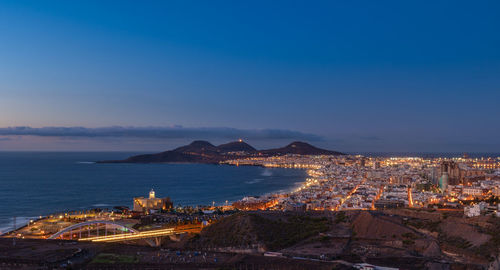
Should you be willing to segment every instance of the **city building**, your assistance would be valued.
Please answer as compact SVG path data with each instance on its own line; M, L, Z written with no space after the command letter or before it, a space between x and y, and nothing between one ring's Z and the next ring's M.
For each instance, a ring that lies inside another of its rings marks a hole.
M406 206L404 205L406 204L402 201L392 200L378 200L374 205L376 209L381 209L394 208L398 208Z
M483 194L483 190L479 187L464 187L462 191L462 194L474 196L481 196Z
M157 198L156 199L154 190L152 189L149 193L149 197L147 198L141 197L137 197L133 199L133 211L136 212L148 212L146 213L154 212L160 210L167 210L171 208L172 208L173 204L169 197L165 198Z
M430 180L432 184L437 185L439 184L439 168L437 167L433 167L430 172Z
M444 193L448 188L448 183L449 179L448 172L446 171L444 171L440 179L439 180L439 186L442 192Z
M253 157L230 160L223 163L234 165L250 165L268 167L297 168L307 169L307 177L305 182L291 192L267 195L254 198L244 198L232 204L235 208L245 210L260 210L320 211L361 210L408 207L419 208L427 207L446 208L460 208L470 203L470 199L479 198L490 194L495 195L500 194L500 170L488 169L475 165L483 159L455 157L451 158L393 157L388 158L355 156L321 156L284 155L268 157ZM479 205L480 213L493 213L497 207ZM472 216L477 214L474 209L466 211ZM487 162L500 164L500 158ZM455 185L450 182L451 174Z
M472 217L479 216L480 214L480 206L477 204L473 205L464 207L464 215L467 217Z

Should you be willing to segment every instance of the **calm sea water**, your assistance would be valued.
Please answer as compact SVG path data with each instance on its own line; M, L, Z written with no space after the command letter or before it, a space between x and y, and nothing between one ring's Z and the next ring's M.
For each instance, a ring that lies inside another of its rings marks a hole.
M111 208L118 205L131 206L133 197L146 196L153 187L158 197L171 197L175 204L189 205L210 204L214 201L221 204L227 200L231 202L249 195L260 195L271 192L288 190L306 179L306 172L302 170L275 168L271 169L258 167L193 164L97 164L92 162L98 160L122 159L136 153L122 153L110 152L106 153L86 152L71 153L39 152L0 152L0 232L4 232L13 226L13 217L16 217L16 224L20 225L33 217L64 211L89 209L94 208Z

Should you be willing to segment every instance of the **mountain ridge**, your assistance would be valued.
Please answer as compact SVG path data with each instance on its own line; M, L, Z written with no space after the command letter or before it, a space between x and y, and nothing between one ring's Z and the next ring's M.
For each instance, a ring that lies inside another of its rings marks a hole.
M145 154L132 156L122 160L112 160L98 161L98 163L198 163L217 164L226 160L245 157L262 156L276 156L289 154L308 155L345 155L340 152L327 150L315 147L306 142L296 141L289 144L284 147L265 150L258 150L242 140L234 141L216 146L207 141L197 140L187 145L178 147L172 150L151 154Z
M258 151L265 156L266 154L275 155L295 154L304 155L340 155L344 154L340 152L327 150L315 147L308 143L299 141L295 141L285 146L286 147Z

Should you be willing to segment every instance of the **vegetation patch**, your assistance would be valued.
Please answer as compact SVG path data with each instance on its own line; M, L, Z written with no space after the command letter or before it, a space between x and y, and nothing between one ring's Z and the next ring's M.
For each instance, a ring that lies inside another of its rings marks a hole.
M402 238L403 236L404 238L412 240L417 239L417 236L414 234L410 232L409 232L402 234Z
M330 221L325 217L311 217L306 215L284 214L278 218L254 213L239 213L228 217L227 217L204 229L199 238L193 238L190 245L194 247L244 247L263 244L268 250L277 250L292 246L297 243L313 236L317 236L320 232L325 232L330 229Z
M491 236L491 239L487 242L483 244L478 247L474 247L472 250L476 255L485 256L490 260L494 260L500 249L500 218L496 217L492 217L489 221L492 225L484 231Z
M441 242L443 242L449 245L457 247L461 249L467 249L471 247L472 245L471 243L464 239L460 237L442 236L440 237Z
M413 219L408 220L403 221L403 222L404 225L411 226L418 229L424 229L433 232L438 232L440 231L439 226L441 223L441 221L421 220Z
M335 221L334 219L335 224L341 223L346 221L347 219L347 215L346 217L345 212L341 211L342 212L338 212L335 217Z
M121 255L109 253L101 253L93 259L91 263L108 264L120 264L135 263L139 262L137 258L133 256Z
M305 216L292 216L285 220L275 220L267 219L258 215L252 215L252 219L259 225L256 228L258 239L264 242L267 247L272 250L277 250L294 245L300 241L328 230L329 228L329 224L328 219L324 217L320 218L316 218Z
M416 242L415 241L410 239L404 239L402 242L405 246L412 245Z

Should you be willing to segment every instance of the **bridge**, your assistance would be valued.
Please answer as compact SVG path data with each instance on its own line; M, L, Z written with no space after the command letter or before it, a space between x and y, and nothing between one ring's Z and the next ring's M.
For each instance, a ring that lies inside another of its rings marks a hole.
M71 240L76 239L88 238L92 237L93 232L97 237L104 232L104 236L108 236L108 234L114 234L112 235L127 233L138 233L138 231L132 228L127 227L124 225L113 221L107 220L92 220L72 225L63 229L52 235L47 239L67 239Z
M116 222L107 220L94 220L75 224L65 228L49 237L48 239L58 239L99 242L119 242L128 241L145 240L150 246L160 246L163 237L169 237L173 240L178 240L179 235L189 232L199 231L201 227L199 226L194 226L183 228L168 228L145 231L139 231Z

